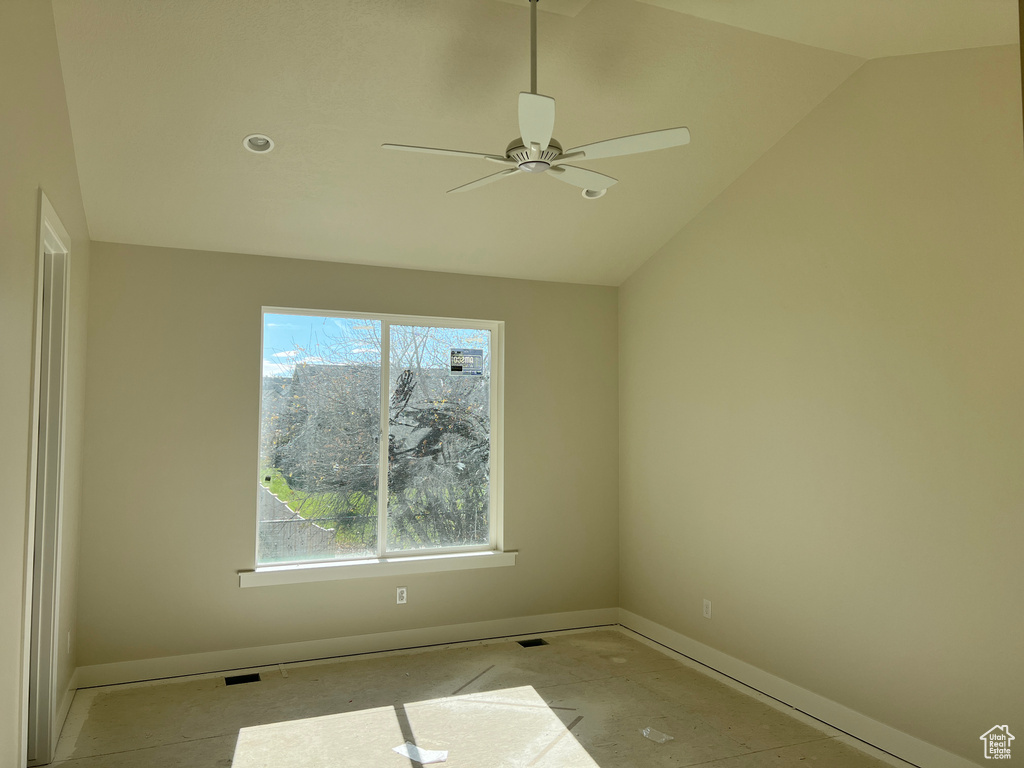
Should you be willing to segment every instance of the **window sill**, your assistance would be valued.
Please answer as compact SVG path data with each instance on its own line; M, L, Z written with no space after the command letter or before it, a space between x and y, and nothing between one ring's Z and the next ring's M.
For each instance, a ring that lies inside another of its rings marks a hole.
M326 563L294 564L262 567L252 570L238 572L240 588L326 581L354 578L365 578L381 576L398 576L410 574L496 567L516 565L517 551L485 551L417 556L409 556Z

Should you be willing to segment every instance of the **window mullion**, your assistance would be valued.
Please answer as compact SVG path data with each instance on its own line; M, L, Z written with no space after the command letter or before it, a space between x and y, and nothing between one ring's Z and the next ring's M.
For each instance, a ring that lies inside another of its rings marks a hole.
M379 448L377 554L380 559L384 557L387 547L387 511L388 507L389 419L390 322L381 321L380 410L380 427Z

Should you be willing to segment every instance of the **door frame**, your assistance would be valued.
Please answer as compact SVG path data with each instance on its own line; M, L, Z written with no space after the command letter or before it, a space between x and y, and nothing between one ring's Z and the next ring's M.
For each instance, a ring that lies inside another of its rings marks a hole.
M51 762L59 731L57 709L60 703L57 687L59 637L60 575L62 544L69 306L70 292L70 237L46 195L40 189L34 331L26 527L23 625L22 756L26 764L39 765ZM44 303L44 287L50 284Z

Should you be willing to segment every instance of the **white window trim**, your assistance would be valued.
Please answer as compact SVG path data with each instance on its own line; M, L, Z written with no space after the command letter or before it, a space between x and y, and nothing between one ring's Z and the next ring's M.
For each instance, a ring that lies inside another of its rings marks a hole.
M249 571L239 571L239 586L244 588L383 576L402 576L412 574L508 566L516 565L517 551L475 551L453 553L324 562L266 566Z
M257 562L258 534L254 543L253 568L238 571L240 588L370 577L461 570L515 565L517 552L503 550L503 440L504 368L504 322L462 318L448 318L265 306L261 309L261 329L260 350L262 359L264 323L262 319L267 313L354 318L379 321L388 326L392 324L488 330L491 334L490 393L491 422L490 426L491 458L490 541L485 548L440 549L382 554L374 558L291 563L259 566ZM388 392L382 387L382 425L386 423ZM382 357L388 353L388 340L382 332ZM261 385L259 412L261 417L263 390Z

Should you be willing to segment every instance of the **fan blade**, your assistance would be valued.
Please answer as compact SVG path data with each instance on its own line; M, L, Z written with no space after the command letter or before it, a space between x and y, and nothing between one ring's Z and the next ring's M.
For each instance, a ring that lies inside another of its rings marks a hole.
M504 177L515 174L520 172L518 168L510 168L498 172L447 191L449 194L453 193L462 192L492 183L499 180Z
M604 190L617 183L617 179L586 169L568 165L563 166L554 166L547 171L554 174L553 178L584 189L599 190Z
M690 133L686 127L679 127L621 137L602 141L574 148L565 152L566 155L578 152L584 153L584 159L589 160L639 153L684 145L690 143Z
M434 154L466 157L486 159L503 164L515 166L516 163L504 157L479 153L445 149L431 148L407 145L390 144L386 143L381 145L383 148L415 152Z
M526 148L531 150L533 144L539 145L540 151L546 150L552 137L555 119L555 102L552 98L538 94L522 92L519 98L519 122L521 137Z

